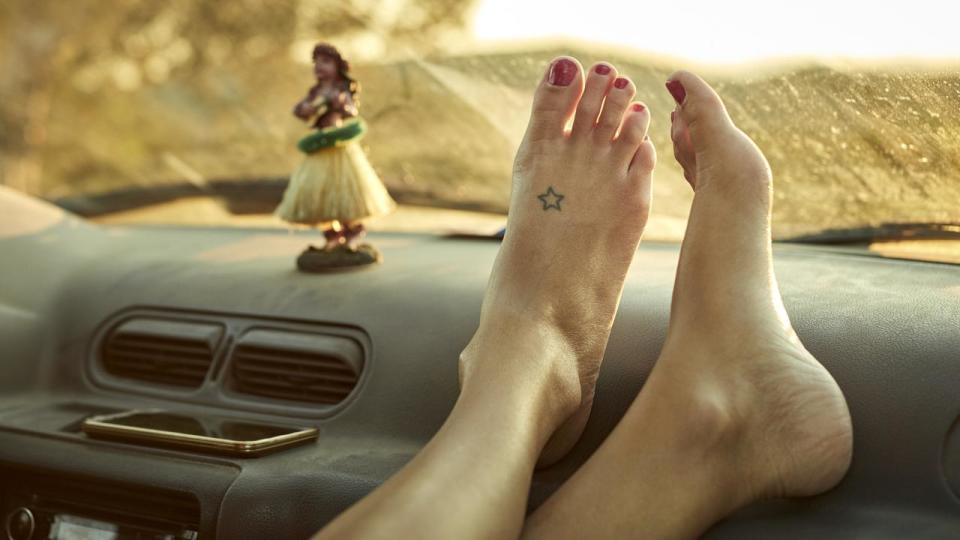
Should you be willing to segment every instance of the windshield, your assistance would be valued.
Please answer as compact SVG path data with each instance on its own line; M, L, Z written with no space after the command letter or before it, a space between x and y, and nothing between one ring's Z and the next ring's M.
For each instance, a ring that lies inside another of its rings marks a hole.
M310 128L290 112L313 83L312 49L319 40L337 45L358 83L357 106L368 128L361 146L406 219L385 220L383 228L450 228L450 222L495 230L507 208L512 160L525 126L533 90L552 56L569 53L585 64L607 59L632 78L652 113L651 137L660 156L655 178L653 211L648 237L677 241L682 235L692 194L673 158L668 133L672 103L662 84L675 68L695 68L717 87L734 119L765 151L775 176L774 236L781 239L888 223L960 223L960 41L954 38L958 6L931 0L914 0L907 14L900 3L810 1L783 6L751 0L685 1L682 6L597 0L572 6L556 1L460 0L329 0L201 2L44 2L9 0L0 9L2 79L0 83L1 183L102 220L121 214L126 222L288 225L270 216L301 156L296 145ZM155 210L177 200L179 209Z

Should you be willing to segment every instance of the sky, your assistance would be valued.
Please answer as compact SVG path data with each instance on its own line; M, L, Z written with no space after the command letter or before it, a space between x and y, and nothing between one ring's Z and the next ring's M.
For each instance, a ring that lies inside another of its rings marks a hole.
M785 1L779 0L663 0L659 2L608 0L479 0L473 23L474 37L482 44L533 39L569 38L629 47L633 49L705 62L734 63L776 58L801 57L871 59L960 59L960 0L904 0L900 1L826 0Z

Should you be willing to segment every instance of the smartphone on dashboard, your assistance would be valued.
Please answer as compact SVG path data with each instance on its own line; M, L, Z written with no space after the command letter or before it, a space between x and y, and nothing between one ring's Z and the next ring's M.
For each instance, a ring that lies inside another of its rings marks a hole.
M81 430L90 437L189 450L223 453L238 456L256 456L314 440L319 435L316 427L296 427L171 412L158 409L142 409L89 417L81 425Z

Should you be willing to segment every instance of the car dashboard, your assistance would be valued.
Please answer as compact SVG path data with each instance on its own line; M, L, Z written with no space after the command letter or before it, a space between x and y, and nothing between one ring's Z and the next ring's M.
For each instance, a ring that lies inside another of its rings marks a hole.
M477 326L483 293L499 245L495 240L381 232L369 238L383 253L383 263L367 269L311 275L295 271L295 256L319 235L278 230L168 227L100 227L65 214L44 228L0 235L0 518L15 534L26 535L25 510L34 524L29 538L74 538L65 532L106 526L121 538L147 530L154 538L306 538L405 465L441 425L458 395L456 359ZM960 268L949 265L891 260L847 249L777 244L773 253L786 307L803 342L837 379L849 402L854 428L854 459L848 475L834 490L812 499L759 502L716 525L705 538L958 538L960 527ZM679 244L647 242L641 246L631 268L600 376L595 407L583 438L565 459L535 475L528 505L534 509L590 455L621 417L652 369L665 337ZM243 420L318 427L317 440L260 457L235 457L99 439L84 436L79 424L90 416L146 407Z

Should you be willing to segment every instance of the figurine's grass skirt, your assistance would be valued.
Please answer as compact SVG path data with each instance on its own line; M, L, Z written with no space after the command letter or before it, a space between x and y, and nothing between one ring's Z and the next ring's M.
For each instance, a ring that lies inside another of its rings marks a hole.
M345 221L356 220L388 214L397 206L356 142L349 142L344 145L327 148L308 155L293 174L280 204L275 211L275 215L288 222L313 225L334 220Z

